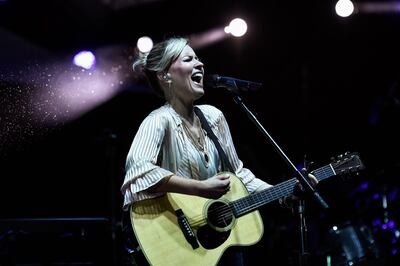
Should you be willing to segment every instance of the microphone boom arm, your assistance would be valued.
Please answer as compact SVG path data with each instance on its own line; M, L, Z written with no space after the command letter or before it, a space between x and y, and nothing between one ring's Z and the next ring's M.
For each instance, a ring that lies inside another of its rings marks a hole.
M324 209L328 209L329 207L319 194L313 187L308 180L308 176L303 172L298 170L295 166L279 146L254 115L247 107L243 102L241 96L235 93L232 93L235 102L243 109L250 119L257 127L269 141L278 153L296 174L297 178L306 192L309 192Z

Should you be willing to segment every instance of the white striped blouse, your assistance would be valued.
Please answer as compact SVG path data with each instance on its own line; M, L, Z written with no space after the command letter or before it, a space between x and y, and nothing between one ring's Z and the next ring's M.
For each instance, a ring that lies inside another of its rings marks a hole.
M222 170L218 152L212 140L207 135L205 139L205 145L210 158L208 164L204 159L204 154L197 149L184 129L181 118L167 102L165 105L151 112L142 122L134 138L126 159L125 178L121 188L124 198L123 209L128 210L130 205L134 202L146 199L158 197L163 193L148 192L146 189L154 185L162 179L175 174L184 177L200 180L208 178L213 176ZM243 167L243 163L238 157L234 146L229 128L223 113L215 107L208 105L198 105L212 128L233 167L236 175L241 178L250 193L251 193L262 186L266 188L272 186L255 177L253 173L248 169Z

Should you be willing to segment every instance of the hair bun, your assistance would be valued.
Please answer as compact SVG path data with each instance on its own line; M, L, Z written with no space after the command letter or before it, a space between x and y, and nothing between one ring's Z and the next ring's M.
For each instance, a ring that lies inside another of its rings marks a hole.
M146 68L147 64L147 57L149 53L149 52L144 53L140 52L139 52L138 56L134 62L132 66L134 71L141 71Z

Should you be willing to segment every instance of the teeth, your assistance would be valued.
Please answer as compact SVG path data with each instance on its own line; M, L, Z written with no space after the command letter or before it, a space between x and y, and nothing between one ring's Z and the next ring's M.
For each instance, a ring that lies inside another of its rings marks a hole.
M191 78L192 80L197 83L200 83L203 77L203 73L199 72L196 73L191 76Z
M191 76L193 77L198 77L202 78L203 76L203 74L201 73L195 73L195 74Z

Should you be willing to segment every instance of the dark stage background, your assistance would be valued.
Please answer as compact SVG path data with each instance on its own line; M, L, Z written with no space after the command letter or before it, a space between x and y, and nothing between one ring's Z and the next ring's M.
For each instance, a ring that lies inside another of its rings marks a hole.
M129 261L121 232L122 196L119 190L123 180L125 158L136 130L144 117L163 102L154 96L132 73L131 64L137 38L145 34L158 41L168 36L191 36L228 24L233 17L245 18L248 24L248 32L241 38L230 37L196 50L205 65L206 72L263 82L263 89L241 95L244 101L296 166L302 165L305 157L314 163L315 168L329 164L331 159L347 151L358 152L366 168L357 174L333 177L320 183L316 188L331 208L325 211L314 201L305 202L311 265L345 265L350 262L361 265L393 265L398 262L399 240L399 112L400 15L396 12L358 13L346 18L338 17L334 11L335 1L165 1L105 0L40 1L2 0L0 4L0 231L0 265L125 265ZM206 94L198 103L211 103L225 112L240 158L258 177L274 185L294 176L289 168L225 90L206 88ZM298 265L298 216L273 203L261 208L265 226L264 238L258 243L248 248L245 259L251 265L282 265ZM95 51L97 56L96 70L84 71L70 63L75 52L83 49Z

